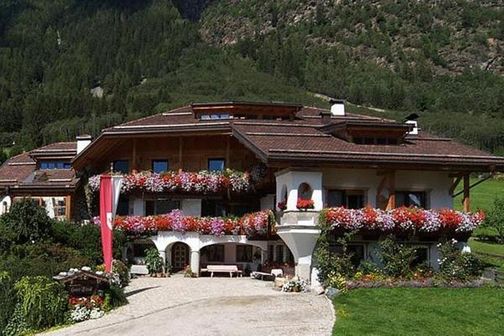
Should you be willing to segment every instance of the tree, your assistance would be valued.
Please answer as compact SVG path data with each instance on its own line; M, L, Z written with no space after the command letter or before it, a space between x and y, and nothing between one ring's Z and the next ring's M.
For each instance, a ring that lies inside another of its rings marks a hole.
M494 202L493 207L488 214L484 224L485 227L493 229L497 234L496 238L499 243L504 243L504 198L497 198Z
M40 241L48 235L50 231L52 221L48 216L45 210L36 204L34 200L26 198L18 202L14 202L9 212L0 217L0 226L5 226L6 229L15 232L14 242L18 244L22 244L33 241Z

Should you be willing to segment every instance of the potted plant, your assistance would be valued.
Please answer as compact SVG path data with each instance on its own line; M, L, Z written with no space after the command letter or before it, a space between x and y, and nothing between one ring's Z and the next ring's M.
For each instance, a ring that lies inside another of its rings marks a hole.
M296 207L300 210L304 210L305 211L308 209L313 209L314 207L314 201L310 199L305 199L299 198L297 201Z
M278 202L277 206L281 211L285 211L287 208L287 202L288 201L284 200L280 202Z
M162 267L163 269L163 260L159 254L159 252L154 248L150 248L146 253L145 262L150 275L155 277L159 276L163 276Z

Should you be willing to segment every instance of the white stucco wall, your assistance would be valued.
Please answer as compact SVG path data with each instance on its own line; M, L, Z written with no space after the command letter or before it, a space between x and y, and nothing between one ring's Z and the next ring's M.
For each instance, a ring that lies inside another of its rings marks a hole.
M397 191L425 191L427 194L427 205L431 208L435 209L440 208L453 208L453 201L449 191L452 182L448 172L414 171L396 171L396 175L395 182ZM378 175L376 170L367 169L324 169L322 172L324 192L323 195L323 202L325 203L327 190L331 189L354 190L365 190L367 204L376 208L376 193L382 177Z
M8 212L12 203L12 200L10 196L5 196L1 198L0 203L0 215L1 215Z
M314 202L314 210L321 210L323 206L322 172L318 171L307 171L286 170L276 173L276 197L278 201L283 200L282 189L283 191L284 185L287 189L287 193L288 197L287 202L287 211L295 211L297 210L296 206L298 197L298 188L303 183L307 183L312 189L312 199Z

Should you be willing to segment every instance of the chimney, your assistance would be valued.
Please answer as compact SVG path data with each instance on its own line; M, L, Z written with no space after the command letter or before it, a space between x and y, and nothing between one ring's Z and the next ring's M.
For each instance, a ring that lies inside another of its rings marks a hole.
M89 135L81 135L76 137L77 143L77 155L81 153L91 142L92 141L92 137Z
M407 133L410 135L418 135L419 128L418 127L418 122L415 120L406 120L405 123L413 126L412 130Z
M336 116L344 116L346 115L345 110L345 101L341 99L331 99L330 102L332 104L331 107L331 115Z

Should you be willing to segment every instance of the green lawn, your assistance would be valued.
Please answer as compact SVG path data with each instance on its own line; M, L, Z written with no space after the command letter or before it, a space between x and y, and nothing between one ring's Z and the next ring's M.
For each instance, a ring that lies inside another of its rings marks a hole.
M495 266L499 268L504 272L504 244L499 244L491 242L485 242L472 238L468 241L472 251L472 252L476 253L481 260L487 263Z
M500 196L502 197L504 193L504 180L492 179L483 182L470 190L471 204L471 208L474 210L481 209L487 211L491 209L494 201L496 197ZM454 200L454 207L459 210L462 210L462 195L458 195ZM462 191L462 181L457 188L456 192ZM471 179L471 185L479 180L475 178L476 179Z
M336 312L336 321L333 331L333 335L341 336L346 335L429 335L457 336L466 335L504 335L504 289L486 288L462 289L429 288L413 289L402 288L388 289L379 289L361 289L353 290L334 299L334 304Z

